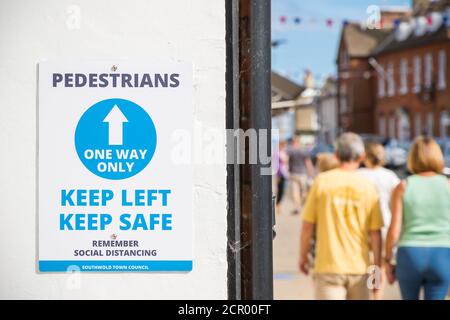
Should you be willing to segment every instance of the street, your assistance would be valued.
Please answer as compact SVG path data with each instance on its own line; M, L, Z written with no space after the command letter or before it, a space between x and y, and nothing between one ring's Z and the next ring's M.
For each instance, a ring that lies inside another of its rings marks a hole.
M273 249L274 255L274 299L303 300L314 299L312 276L306 276L300 273L297 266L298 265L300 230L300 215L291 215L291 209L292 205L288 193L282 203L282 213L276 215L276 236ZM391 300L395 300L400 299L400 294L397 283L391 286L387 284L384 294L384 299Z

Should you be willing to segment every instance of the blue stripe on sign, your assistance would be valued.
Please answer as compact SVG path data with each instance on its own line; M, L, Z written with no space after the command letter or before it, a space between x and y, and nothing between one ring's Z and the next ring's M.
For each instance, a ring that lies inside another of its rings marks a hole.
M192 260L157 261L141 261L137 260L131 261L116 261L112 260L108 261L98 260L89 260L85 261L79 260L39 260L39 272L74 272L78 271L83 272L141 272L164 271L192 271Z

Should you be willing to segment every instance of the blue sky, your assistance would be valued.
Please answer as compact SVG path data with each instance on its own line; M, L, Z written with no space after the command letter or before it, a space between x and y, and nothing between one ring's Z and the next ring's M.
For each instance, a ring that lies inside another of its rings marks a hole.
M365 12L370 5L377 5L381 7L392 6L410 6L411 0L272 0L272 40L285 39L285 43L272 50L272 69L288 77L297 82L301 83L304 69L311 69L316 79L316 84L321 82L327 75L335 74L335 60L342 21L346 20L353 21L365 21L369 15ZM325 20L333 19L333 27L327 27ZM280 23L280 16L284 16L288 19L284 24ZM301 20L299 24L295 24L293 19L298 16Z

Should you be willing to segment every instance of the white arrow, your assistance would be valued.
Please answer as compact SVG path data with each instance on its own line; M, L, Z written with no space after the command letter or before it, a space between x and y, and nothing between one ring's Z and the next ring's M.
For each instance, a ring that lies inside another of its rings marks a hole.
M128 121L117 105L114 106L102 122L107 122L109 126L108 130L109 134L109 145L123 145L123 123Z

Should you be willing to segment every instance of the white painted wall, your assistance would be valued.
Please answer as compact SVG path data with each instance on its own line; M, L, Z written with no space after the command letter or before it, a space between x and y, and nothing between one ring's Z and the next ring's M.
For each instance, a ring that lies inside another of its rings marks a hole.
M41 60L63 59L166 58L192 61L194 65L194 103L196 124L221 130L225 128L225 8L223 0L94 0L58 0L0 0L0 184L0 298L46 299L51 298L102 298L169 299L226 298L226 164L196 165L194 175L194 269L191 273L167 274L154 274L86 273L74 276L63 274L37 274L36 269L36 169L36 63ZM73 15L79 7L81 16L79 29Z

